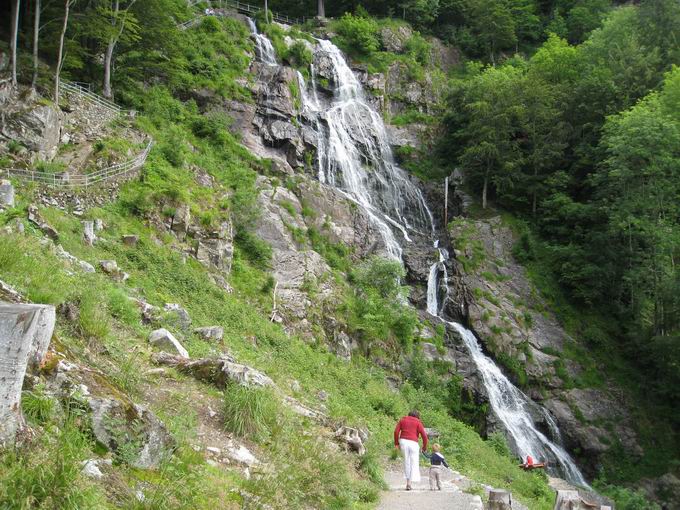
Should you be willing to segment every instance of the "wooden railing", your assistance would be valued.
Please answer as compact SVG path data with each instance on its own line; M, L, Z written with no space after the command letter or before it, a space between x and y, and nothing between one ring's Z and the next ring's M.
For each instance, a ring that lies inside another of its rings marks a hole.
M71 176L67 173L62 174L58 174L25 169L0 169L0 176L18 179L25 182L34 182L52 187L65 188L87 187L98 183L128 174L140 168L145 162L153 144L153 140L150 140L143 151L131 160L108 167L89 174L79 174Z

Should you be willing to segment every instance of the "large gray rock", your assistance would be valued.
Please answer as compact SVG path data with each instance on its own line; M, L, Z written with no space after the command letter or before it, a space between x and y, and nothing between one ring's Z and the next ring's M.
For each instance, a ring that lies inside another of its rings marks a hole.
M335 438L349 450L354 452L361 456L366 453L366 448L364 444L368 436L366 431L351 427L345 426L341 426L335 433Z
M182 204L177 207L174 215L172 219L171 228L174 232L181 234L186 234L191 220L191 215L189 206L185 204Z
M187 310L180 305L175 303L168 303L164 305L165 317L172 325L180 328L186 332L190 331L192 320Z
M163 349L184 358L188 359L189 355L187 351L177 339L167 329L161 328L151 332L149 336L149 343L158 348Z
M14 442L17 431L23 424L20 403L23 383L27 370L37 369L45 356L53 333L56 317L55 307L47 305L12 304L0 304L0 445L8 445Z
M144 407L133 403L128 404L113 398L93 397L87 399L91 412L90 417L93 434L97 441L105 447L122 456L122 460L137 468L144 469L150 469L157 468L163 459L170 454L175 442L163 423L150 411Z
M33 98L29 98L28 102L16 101L3 108L0 117L0 138L19 142L33 152L36 160L51 160L56 154L60 139L61 121L61 113L53 106L43 105L33 101Z
M220 326L211 326L207 327L202 327L194 329L194 333L203 339L209 341L214 341L218 342L222 340L224 335L224 329Z
M83 229L83 240L85 244L89 246L93 246L96 242L97 238L95 234L95 229L93 221L82 221Z
M382 43L386 51L394 53L402 53L405 49L406 44L413 34L413 33L410 27L405 25L394 27L383 27L380 32Z
M223 354L219 357L214 357L189 360L181 356L176 356L163 352L155 354L152 358L156 363L174 367L179 371L192 376L199 380L212 384L219 388L224 389L230 383L234 383L249 387L263 387L274 386L273 381L263 373L251 367L236 362L234 358L227 354Z
M233 227L231 222L223 222L218 230L213 232L208 236L199 240L197 244L196 255L197 260L205 266L219 271L226 274L230 273L234 249L233 242Z
M265 118L278 118L287 122L299 113L299 101L294 96L292 90L299 86L296 72L293 68L282 66L268 66L257 63L254 66L258 81L255 89L257 108L257 112Z
M15 202L15 195L14 188L10 181L4 179L0 181L0 208L7 207L13 207Z

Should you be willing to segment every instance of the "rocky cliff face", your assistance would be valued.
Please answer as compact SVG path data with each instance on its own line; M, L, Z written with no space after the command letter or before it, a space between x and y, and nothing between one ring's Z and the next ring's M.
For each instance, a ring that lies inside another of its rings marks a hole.
M600 373L598 387L588 387L582 376L586 370L599 371L597 366L584 367L580 362L567 355L575 344L574 340L566 333L529 279L524 268L516 262L512 254L512 248L516 240L511 228L503 223L499 216L485 220L467 220L460 218L453 222L450 231L455 256L454 269L460 282L467 292L464 297L462 311L459 303L450 303L450 313L460 313L483 342L488 351L525 390L533 399L546 407L557 421L566 447L579 459L586 472L592 476L596 474L599 460L603 454L620 444L631 455L641 455L642 451L632 421L631 404L614 385L607 381L606 374Z

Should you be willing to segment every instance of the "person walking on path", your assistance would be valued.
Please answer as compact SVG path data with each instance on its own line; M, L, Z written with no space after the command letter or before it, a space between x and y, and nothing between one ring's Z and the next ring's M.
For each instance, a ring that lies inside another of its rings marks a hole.
M424 427L420 419L419 411L413 410L406 416L400 419L395 428L394 433L394 443L396 448L402 451L404 462L404 472L406 480L406 490L412 490L411 482L415 483L420 482L419 457L419 448L418 437L421 436L423 443L422 449L424 453L427 448L428 438Z
M450 468L444 457L440 452L441 448L439 444L436 443L432 445L432 454L423 453L424 456L429 459L431 463L429 477L430 490L434 490L436 484L436 488L441 491L442 490L441 479L441 475L442 467Z

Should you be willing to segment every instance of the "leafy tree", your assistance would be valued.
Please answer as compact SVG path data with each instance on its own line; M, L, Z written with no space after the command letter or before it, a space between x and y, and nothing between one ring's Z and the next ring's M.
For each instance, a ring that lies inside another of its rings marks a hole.
M570 9L567 15L566 22L570 42L578 43L582 42L590 32L598 27L611 7L611 2L608 0L579 0L574 7Z
M522 71L509 65L502 68L489 67L469 81L465 86L463 100L467 124L461 128L461 135L468 141L460 157L460 161L472 181L481 185L482 197L482 207L486 208L490 182L500 189L511 188L516 177L515 171L520 162L517 141L515 137L517 130L517 120L521 113L521 106L518 102L517 92L522 75Z
M509 4L504 0L476 0L469 4L466 14L466 19L480 54L485 54L489 56L493 63L498 51L514 47L517 42L515 31L515 23Z

